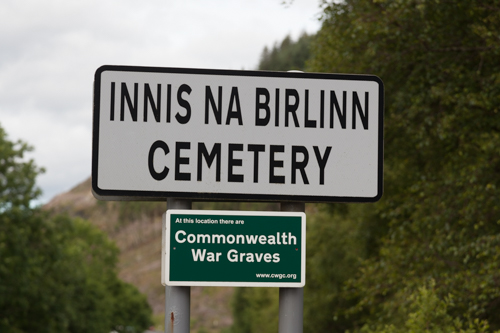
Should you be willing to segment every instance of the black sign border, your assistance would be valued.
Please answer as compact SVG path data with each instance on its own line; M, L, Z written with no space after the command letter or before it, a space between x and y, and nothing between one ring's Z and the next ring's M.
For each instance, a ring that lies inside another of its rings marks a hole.
M200 201L254 201L265 202L269 201L316 202L349 202L358 203L379 201L383 194L383 154L384 86L382 81L378 76L361 74L340 74L299 72L295 71L287 72L242 70L205 69L189 68L103 65L96 70L94 80L93 103L92 157L92 192L95 197L100 200L135 201L165 201L170 197ZM300 195L248 194L232 193L177 192L167 191L105 190L98 188L98 158L99 142L101 74L106 71L162 73L232 76L265 77L321 79L349 80L354 81L373 81L379 84L379 127L378 138L377 195L373 197L351 197Z

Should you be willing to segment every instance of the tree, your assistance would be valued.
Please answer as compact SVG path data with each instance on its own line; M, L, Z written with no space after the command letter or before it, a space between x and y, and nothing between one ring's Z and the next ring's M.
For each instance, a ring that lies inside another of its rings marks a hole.
M270 51L266 46L262 52L258 68L260 70L273 70L277 71L300 70L304 70L306 60L309 56L309 49L313 36L306 33L303 33L295 43L290 36L286 36L281 43L275 43L273 47Z
M13 207L29 207L31 201L37 198L41 193L40 189L36 187L35 179L38 174L44 171L43 168L39 168L35 165L33 160L23 161L24 157L26 153L32 150L32 147L21 141L12 142L7 139L7 135L4 129L0 125L0 212Z
M448 332L471 333L485 333L489 331L489 327L487 323L478 319L465 321L460 318L452 318L447 311L448 307L454 303L453 297L449 296L444 299L440 299L436 294L434 289L435 283L432 279L428 286L424 286L418 289L418 291L410 295L408 305L402 308L398 309L398 313L404 320L404 324L399 327L391 324L379 325L373 328L367 325L362 328L360 332L369 333L403 333L407 332L422 333L441 333Z
M468 318L488 321L492 329L500 329L500 226L500 171L500 64L499 60L500 1L432 1L388 0L368 1L348 0L340 3L329 3L325 8L322 27L313 44L313 56L309 64L311 70L327 72L370 73L380 76L384 82L386 94L385 123L385 191L382 200L372 207L368 217L372 224L386 231L379 240L380 248L366 259L356 275L346 286L342 297L356 304L352 307L330 308L332 316L351 318L353 328L372 323L403 325L397 310L407 305L409 298L431 279L435 281L435 292L440 301L451 294L455 302L447 306L446 311L453 318Z
M434 308L433 331L487 331L500 329L500 203L500 115L500 39L500 1L489 1L347 0L342 2L325 3L322 27L313 40L306 71L372 74L380 76L385 83L385 132L384 195L379 203L367 205L333 205L317 206L317 213L308 217L307 280L305 294L305 331L410 331L426 322L423 318L433 313L426 310ZM429 292L429 281L434 281ZM268 50L263 57L273 53Z
M118 280L116 269L118 249L102 232L82 219L72 219L63 215L52 216L42 210L30 208L30 200L35 199L40 192L35 185L35 176L42 170L35 166L34 161L23 162L23 154L31 148L22 141L14 144L6 139L5 132L0 128L0 165L4 171L0 215L0 332L107 332L125 327L135 327L135 331L140 332L151 323L151 310L144 297L134 287Z
M325 331L342 332L352 329L354 316L347 317L336 314L337 310L353 307L356 303L354 299L343 296L343 288L345 283L356 274L360 264L360 260L368 257L377 247L375 243L380 230L372 230L374 225L370 225L370 206L355 204L322 204L320 205L308 205L306 242L307 246L306 257L306 285L304 291L304 328L306 332L321 332Z

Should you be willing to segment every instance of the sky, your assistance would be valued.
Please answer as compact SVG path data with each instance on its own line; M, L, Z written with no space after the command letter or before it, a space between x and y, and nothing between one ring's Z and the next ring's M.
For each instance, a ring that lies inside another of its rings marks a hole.
M0 123L11 141L21 139L35 148L27 157L34 159L37 165L45 168L46 172L38 177L37 184L44 191L39 203L46 203L56 195L68 191L91 175L92 138L92 89L95 71L102 65L121 65L244 70L256 69L263 48L272 46L289 34L295 41L303 32L314 33L320 28L319 16L321 12L319 0L134 0L1 0L0 5Z

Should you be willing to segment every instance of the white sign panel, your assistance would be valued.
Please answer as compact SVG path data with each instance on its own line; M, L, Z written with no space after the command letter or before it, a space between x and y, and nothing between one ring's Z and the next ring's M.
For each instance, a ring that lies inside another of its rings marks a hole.
M115 66L104 66L95 71L92 180L94 195L101 199L162 199L170 197L217 200L284 200L314 202L374 202L382 196L383 136L383 84L378 77L366 75L345 75L310 73L213 70Z

